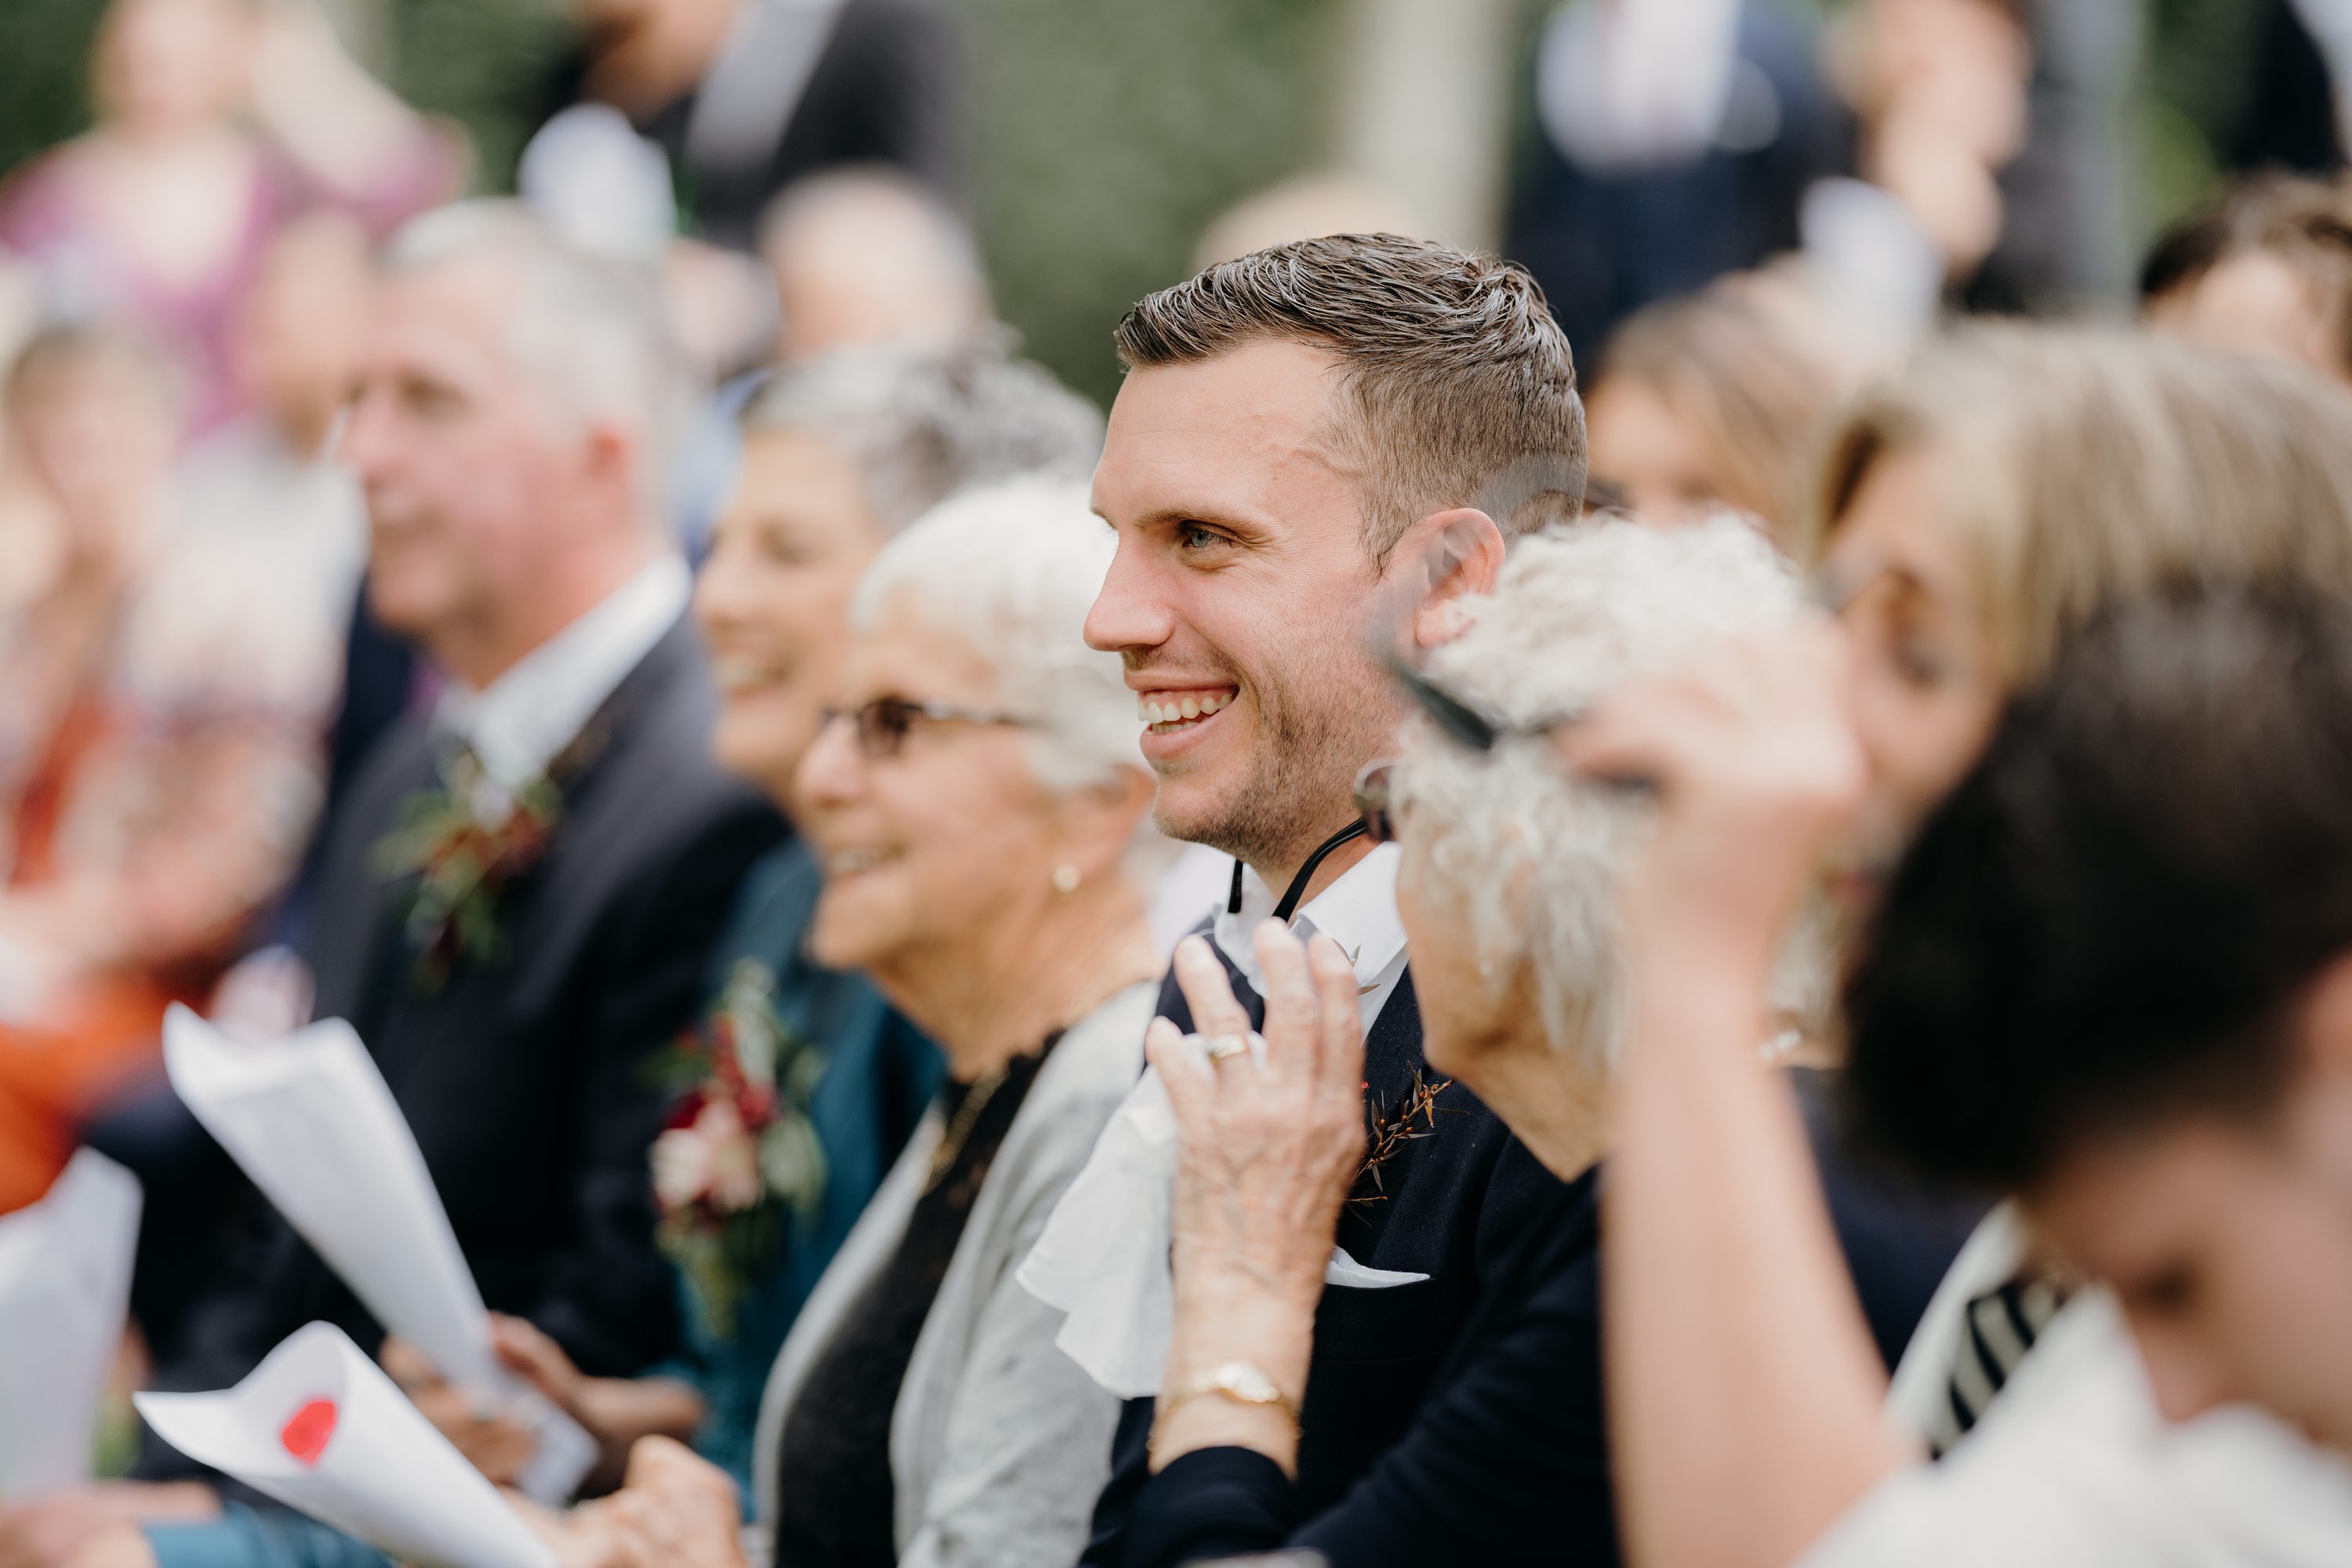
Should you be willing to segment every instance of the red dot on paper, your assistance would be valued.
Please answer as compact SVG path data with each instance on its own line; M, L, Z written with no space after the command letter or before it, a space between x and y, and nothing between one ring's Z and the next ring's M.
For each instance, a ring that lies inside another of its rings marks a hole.
M315 1465L331 1437L338 1417L337 1406L329 1399L314 1399L304 1405L289 1419L281 1430L281 1443L289 1453L305 1465Z

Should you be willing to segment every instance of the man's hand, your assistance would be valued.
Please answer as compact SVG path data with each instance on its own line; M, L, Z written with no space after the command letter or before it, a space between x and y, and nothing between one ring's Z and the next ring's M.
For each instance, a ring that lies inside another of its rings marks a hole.
M218 1500L209 1488L194 1483L152 1484L111 1481L0 1509L0 1568L138 1568L142 1561L151 1564L153 1557L137 1523L143 1519L201 1520L217 1516Z
M462 1455L494 1483L509 1486L518 1480L536 1449L537 1435L484 1404L477 1394L450 1384L419 1350L394 1336L385 1340L379 1359L385 1372L435 1426L457 1447Z
M574 1511L575 1528L606 1555L594 1560L596 1568L748 1568L740 1542L740 1510L734 1485L726 1474L672 1439L656 1436L639 1440L631 1452L622 1490Z

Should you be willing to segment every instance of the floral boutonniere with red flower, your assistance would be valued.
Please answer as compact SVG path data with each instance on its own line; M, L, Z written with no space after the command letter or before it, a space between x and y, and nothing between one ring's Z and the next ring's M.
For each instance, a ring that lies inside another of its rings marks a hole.
M543 859L563 807L553 769L518 791L509 792L488 777L473 753L466 750L444 766L441 788L418 792L405 802L397 826L375 846L378 868L389 878L415 877L404 920L404 932L415 959L417 985L428 993L438 989L461 964L488 966L502 961L509 946L500 910L508 891Z
M680 1097L652 1150L653 1182L660 1214L657 1241L687 1278L709 1329L719 1339L730 1336L743 1294L777 1255L787 1213L812 1219L824 1195L828 1165L808 1114L811 1099L824 1065L824 1052L782 1023L774 1007L776 979L766 964L748 957L738 962L712 1010L667 1054L660 1071Z

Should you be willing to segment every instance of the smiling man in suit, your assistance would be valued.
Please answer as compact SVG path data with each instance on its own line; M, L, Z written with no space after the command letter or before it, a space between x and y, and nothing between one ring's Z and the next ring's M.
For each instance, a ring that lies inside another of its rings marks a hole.
M1087 627L1090 644L1121 653L1138 698L1162 831L1235 856L1231 897L1207 930L1254 1016L1263 1009L1251 931L1272 915L1332 936L1354 961L1367 1029L1367 1100L1387 1114L1424 1083L1418 1015L1394 894L1398 851L1353 837L1352 783L1364 764L1391 752L1402 713L1373 648L1444 640L1457 597L1492 589L1509 538L1579 514L1584 474L1584 424L1568 345L1523 269L1430 243L1375 235L1308 240L1244 257L1144 300L1119 324L1117 342L1129 374L1113 410L1094 500L1118 537L1118 555ZM1438 1094L1437 1136L1409 1142L1380 1170L1381 1203L1349 1205L1336 1241L1364 1268L1424 1278L1379 1289L1326 1285L1307 1386L1280 1391L1302 1414L1294 1522L1310 1542L1318 1520L1357 1505L1349 1492L1421 1418L1442 1360L1485 1292L1502 1239L1559 1184L1464 1088ZM1200 1536L1192 1484L1221 1484L1218 1449L1186 1456L1186 1475L1155 1475L1146 1451L1155 1402L1138 1399L1125 1411L1087 1563L1160 1563L1221 1545ZM1160 1010L1189 1028L1189 1015L1171 980ZM1509 1446L1528 1435L1507 1418L1486 1440Z
M309 948L319 1015L348 1017L372 1052L411 1127L488 1306L534 1321L587 1372L630 1374L666 1354L676 1337L671 1275L655 1247L647 1157L662 1106L647 1064L689 1021L709 947L743 870L782 835L781 818L710 756L715 697L687 610L690 579L660 520L664 446L688 390L648 280L573 250L516 206L485 203L441 210L394 239L377 281L372 331L341 445L370 504L372 606L384 625L415 638L450 679L439 703L386 735L328 829ZM300 1239L278 1223L247 1268L196 1311L184 1356L156 1371L156 1387L217 1388L236 1382L294 1329L323 1318L373 1351L384 1331ZM320 1528L240 1505L194 1538L185 1525L148 1532L163 1563L341 1560L341 1550L284 1538ZM188 1463L151 1439L138 1473L152 1479L188 1475ZM205 1494L177 1489L175 1511L213 1512ZM141 1511L134 1491L108 1500L116 1515Z

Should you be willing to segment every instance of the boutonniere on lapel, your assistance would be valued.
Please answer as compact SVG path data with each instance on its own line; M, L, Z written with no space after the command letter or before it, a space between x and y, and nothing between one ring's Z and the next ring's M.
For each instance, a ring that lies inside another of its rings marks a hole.
M748 957L737 963L711 1011L656 1065L661 1080L679 1096L651 1152L653 1183L660 1213L656 1240L685 1276L713 1337L730 1337L741 1298L779 1251L785 1211L811 1221L824 1193L828 1165L808 1114L811 1100L824 1066L824 1053L782 1023L774 1007L776 979L766 964Z
M1417 1067L1410 1082L1392 1106L1385 1109L1372 1097L1369 1081L1364 1086L1368 1149L1350 1190L1349 1205L1370 1205L1387 1200L1382 1170L1412 1142L1436 1135L1438 1113L1456 1114L1457 1110L1437 1105L1438 1097L1453 1086L1452 1079L1431 1084L1423 1068Z
M510 946L503 918L509 893L545 857L564 807L564 787L601 750L604 726L593 721L540 775L519 790L509 791L489 777L469 747L442 764L439 786L413 794L403 805L398 824L374 847L377 869L390 879L415 879L407 890L402 931L415 961L415 984L427 994L440 988L460 965L488 967L503 961Z

